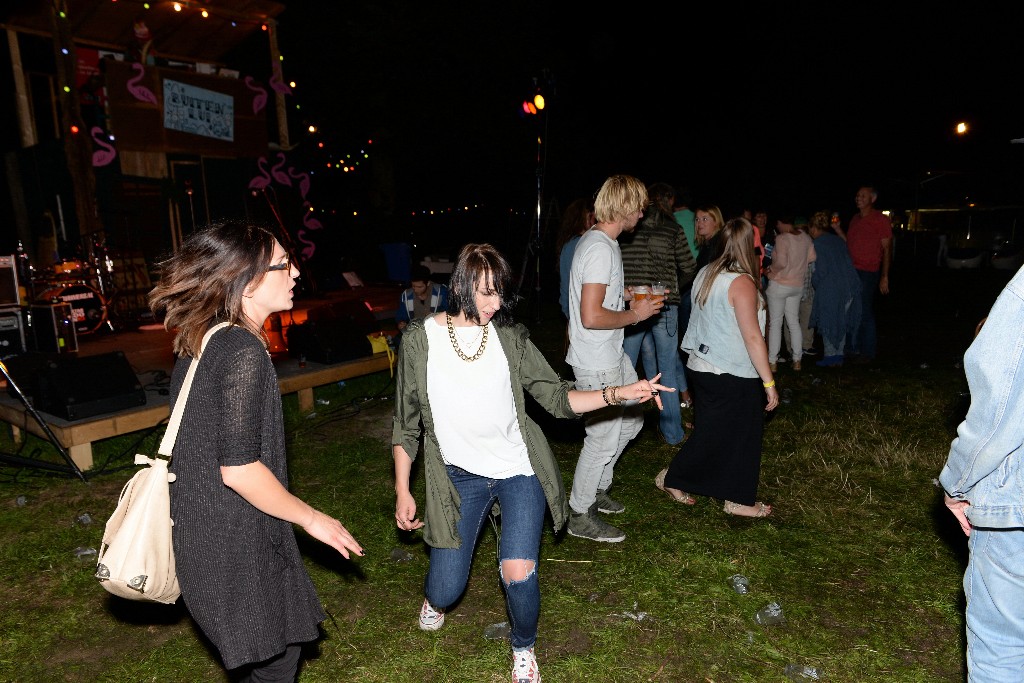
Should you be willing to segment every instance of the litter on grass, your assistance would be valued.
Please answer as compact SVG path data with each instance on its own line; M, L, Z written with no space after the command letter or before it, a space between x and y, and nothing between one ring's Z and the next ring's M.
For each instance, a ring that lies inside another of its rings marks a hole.
M749 580L744 576L740 574L736 574L728 577L727 581L728 585L738 594L746 594L750 591L749 584Z
M390 554L390 559L395 562L400 563L405 563L410 562L415 558L412 554L401 548L394 548Z
M84 563L89 562L95 562L97 557L97 549L90 547L79 547L74 548L73 553L77 559Z
M810 680L819 681L819 673L817 668L805 665L791 664L787 664L784 669L784 674L792 681L798 682L803 681Z
M618 616L628 618L638 622L653 618L648 613L641 611L637 611L638 603L635 602L633 606L633 610L611 615L614 616Z
M782 608L778 603L772 602L767 605L755 614L755 621L761 625L776 625L785 623L785 619Z
M493 624L487 626L484 631L484 638L490 640L507 640L510 636L510 627L507 621Z

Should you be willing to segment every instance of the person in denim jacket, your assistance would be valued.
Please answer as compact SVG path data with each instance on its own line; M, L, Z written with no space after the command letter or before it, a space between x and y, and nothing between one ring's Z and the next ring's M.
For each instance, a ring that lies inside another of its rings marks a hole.
M970 557L963 581L966 599L968 681L1021 681L1024 668L1024 587L1021 556L1024 551L1024 473L1020 464L1024 443L1024 268L1020 269L1003 289L966 353L964 366L972 401L965 420L959 425L939 481L945 492L945 502L968 537Z

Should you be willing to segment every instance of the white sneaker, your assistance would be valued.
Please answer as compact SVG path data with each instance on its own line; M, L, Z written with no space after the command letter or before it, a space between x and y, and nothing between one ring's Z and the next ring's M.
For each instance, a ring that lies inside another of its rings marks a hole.
M430 605L429 601L425 599L421 608L419 619L419 629L427 631L435 631L439 629L443 626L445 618L445 614L443 610L436 610Z
M541 679L535 655L534 648L530 647L522 650L513 650L512 683L541 683Z

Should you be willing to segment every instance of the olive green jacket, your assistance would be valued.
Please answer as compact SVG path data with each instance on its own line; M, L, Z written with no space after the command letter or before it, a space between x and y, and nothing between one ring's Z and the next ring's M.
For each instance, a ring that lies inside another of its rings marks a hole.
M392 444L401 444L412 459L417 457L422 424L426 502L422 514L424 521L424 539L431 547L458 548L461 541L457 530L460 500L454 485L448 477L436 437L427 391L427 366L428 342L423 319L410 322L404 332L397 365ZM552 369L543 355L529 339L529 331L521 323L505 327L491 326L497 333L509 364L514 402L521 432L527 448L531 465L544 491L556 533L564 526L568 516L568 505L563 479L556 459L541 428L527 415L524 390L529 392L539 405L557 418L576 418L567 398L573 384L564 380ZM480 400L484 397L467 397L467 400Z

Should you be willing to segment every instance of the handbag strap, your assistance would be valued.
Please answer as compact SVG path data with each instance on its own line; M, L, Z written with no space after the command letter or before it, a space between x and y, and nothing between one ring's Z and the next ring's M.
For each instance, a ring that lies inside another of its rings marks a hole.
M168 426L164 434L157 452L171 460L172 452L192 383L199 361L207 343L214 333L232 324L228 322L222 322L209 329L203 337L198 356L194 358L189 367L181 390L169 420Z

